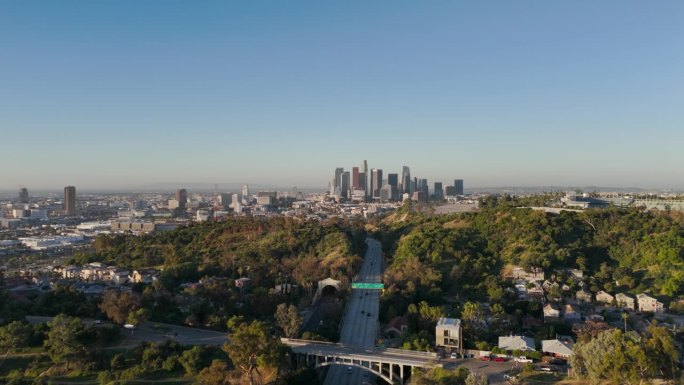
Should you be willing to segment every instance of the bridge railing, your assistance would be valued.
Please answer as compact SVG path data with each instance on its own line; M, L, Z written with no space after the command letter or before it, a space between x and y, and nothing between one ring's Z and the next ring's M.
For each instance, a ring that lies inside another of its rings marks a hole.
M404 349L386 348L382 350L377 350L379 351L383 351L383 350L389 353L391 353L403 355L411 355L425 357L429 357L436 358L438 353L430 352L416 351Z
M306 340L302 339L295 339L282 337L280 342L287 343L292 343L311 344L330 345L341 345L338 343L323 341Z

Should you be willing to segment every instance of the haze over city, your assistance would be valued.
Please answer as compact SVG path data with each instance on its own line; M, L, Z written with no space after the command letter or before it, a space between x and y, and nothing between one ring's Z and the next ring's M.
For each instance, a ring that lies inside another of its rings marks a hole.
M82 2L0 2L0 124L4 157L0 190L15 191L18 186L58 190L69 184L88 189L146 188L158 184L256 184L326 188L331 169L341 166L348 168L367 158L370 166L398 172L404 164L431 181L465 178L468 187L515 186L604 186L684 189L683 152L684 53L678 48L684 39L684 3L675 1L651 3L618 1L594 3L440 2L201 2L152 1Z

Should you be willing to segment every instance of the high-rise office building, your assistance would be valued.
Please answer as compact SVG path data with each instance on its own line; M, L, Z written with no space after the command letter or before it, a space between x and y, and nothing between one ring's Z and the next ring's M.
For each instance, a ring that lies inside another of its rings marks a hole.
M341 174L341 179L340 188L341 194L340 194L343 198L348 199L351 197L350 190L350 174L347 170Z
M394 200L395 199L397 198L399 190L398 179L398 174L394 173L389 173L388 176L388 180L387 185L391 186L391 190L390 199Z
M360 187L360 176L359 167L353 167L352 170L352 188L357 191Z
M408 166L403 166L402 173L402 178L401 182L402 186L402 193L411 193L411 183L410 170Z
M335 169L334 180L334 184L333 188L339 188L341 184L341 176L344 171L344 169L339 167Z
M219 202L224 209L228 209L233 200L233 194L231 193L221 193L219 196Z
M421 186L417 189L423 192L425 197L429 197L429 191L428 180L426 179L419 179L420 185Z
M20 203L29 203L29 194L27 188L22 187L20 190L19 195L19 199Z
M367 174L364 172L360 172L359 175L359 183L358 190L368 191L367 190Z
M457 179L454 181L455 193L457 195L464 195L464 185L463 180L459 179Z
M176 201L178 201L178 208L185 210L187 206L187 190L185 189L178 189L176 192Z
M374 198L379 198L380 189L382 185L383 177L382 173L382 169L371 169L370 192L370 196Z
M442 182L435 182L434 185L434 198L437 199L443 199L444 195L443 187L442 186Z
M393 189L394 189L391 185L387 184L386 183L379 191L379 197L381 201L388 201L393 199L392 195L393 193Z
M71 216L76 215L76 190L74 186L68 186L64 188L64 215Z
M247 184L244 184L242 187L241 201L242 205L247 205L251 203L250 200L251 199L250 196L249 188Z
M363 187L361 189L365 190L366 196L370 196L370 191L369 187L368 178L370 175L368 167L367 160L363 160L362 165L360 172L364 174L364 175L360 183ZM361 175L360 178L361 180Z

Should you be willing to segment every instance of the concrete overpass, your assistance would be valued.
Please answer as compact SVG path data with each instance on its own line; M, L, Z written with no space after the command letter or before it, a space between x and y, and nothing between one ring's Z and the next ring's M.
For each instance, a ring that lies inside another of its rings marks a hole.
M314 365L318 368L334 365L345 366L352 368L357 368L374 374L390 384L403 384L413 368L421 368L442 366L435 353L413 351L398 349L383 349L373 348L369 349L336 343L319 342L306 340L282 339L283 343L290 347L295 355L294 360L296 364Z

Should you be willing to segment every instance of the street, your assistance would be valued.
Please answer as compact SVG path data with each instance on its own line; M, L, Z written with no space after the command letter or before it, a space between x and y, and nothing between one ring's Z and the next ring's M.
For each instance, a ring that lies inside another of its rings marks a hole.
M374 348L377 329L380 291L368 289L351 289L350 297L343 317L340 343L349 346L367 349ZM372 239L366 239L368 246L363 263L355 282L376 283L381 283L383 263L381 243ZM332 365L328 371L324 384L328 385L361 384L370 380L373 375L363 369L338 365Z

